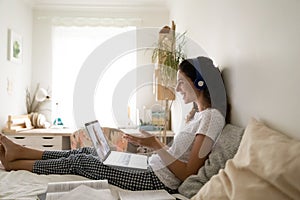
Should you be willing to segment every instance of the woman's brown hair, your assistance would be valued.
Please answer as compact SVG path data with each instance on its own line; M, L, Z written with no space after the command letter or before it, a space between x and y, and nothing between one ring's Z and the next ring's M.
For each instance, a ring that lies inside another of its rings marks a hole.
M193 83L196 79L197 77L196 68L187 60L185 60L181 62L179 66L179 70L183 73L189 78L190 78ZM197 105L194 103L193 102L193 107L192 109L186 117L186 122L189 122L194 116L198 109ZM206 57L199 57L199 61L201 65L212 65L213 67L213 63L212 60ZM201 91L203 91L204 97L209 104L210 105L211 105L211 101L209 91L207 87L206 87Z

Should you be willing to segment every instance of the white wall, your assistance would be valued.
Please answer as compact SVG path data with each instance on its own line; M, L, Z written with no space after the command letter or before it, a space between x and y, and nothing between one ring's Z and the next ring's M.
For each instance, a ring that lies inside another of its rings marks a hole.
M0 108L0 127L2 128L6 123L8 115L13 114L11 115L25 114L26 112L25 92L27 87L30 87L31 77L32 35L32 14L30 6L23 3L23 1L17 0L0 0L0 63L0 97L1 101ZM7 49L8 29L11 29L22 36L23 56L23 62L20 64L13 63L7 60ZM11 89L7 90L10 82Z
M222 0L218 1L204 0L174 0L170 2L170 19L174 19L177 24L178 31L188 31L188 36L194 40L203 47L208 54L223 70L225 77L225 82L232 107L232 123L238 125L245 127L250 117L253 116L264 121L274 128L283 131L289 135L300 138L300 109L298 108L300 100L299 80L300 70L300 42L299 38L300 32L300 1L296 0L255 0L251 1L237 0Z

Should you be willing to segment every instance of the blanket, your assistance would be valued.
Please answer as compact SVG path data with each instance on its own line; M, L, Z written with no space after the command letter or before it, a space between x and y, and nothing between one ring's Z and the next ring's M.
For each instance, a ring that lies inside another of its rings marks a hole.
M21 199L36 200L38 195L46 192L48 182L72 181L87 180L86 178L80 176L72 175L39 175L26 171L22 170L16 171L12 171L8 172L0 168L0 199Z

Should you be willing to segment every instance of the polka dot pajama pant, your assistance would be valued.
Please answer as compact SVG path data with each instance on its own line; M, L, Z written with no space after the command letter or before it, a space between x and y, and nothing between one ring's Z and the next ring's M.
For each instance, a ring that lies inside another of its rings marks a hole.
M101 180L108 180L109 183L124 189L133 190L151 190L164 189L171 193L175 193L176 191L169 188L164 185L158 178L151 169L145 171L130 169L122 169L104 165L98 158L94 149L89 147L85 147L83 148L74 150L66 151L46 151L43 153L42 160L37 160L34 164L33 168L33 172L39 174L73 174L82 176L86 177L90 179Z

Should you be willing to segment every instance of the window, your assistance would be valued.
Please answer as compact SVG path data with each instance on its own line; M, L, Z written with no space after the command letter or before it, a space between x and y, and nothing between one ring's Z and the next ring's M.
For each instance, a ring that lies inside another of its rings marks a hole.
M73 93L75 81L79 71L83 63L90 53L103 42L112 37L125 31L134 30L134 26L126 27L91 27L81 26L77 27L71 26L53 26L53 63L52 88L53 104L58 103L58 109L53 111L53 115L58 115L61 117L64 124L69 127L75 127L73 113ZM95 101L96 105L94 105L96 112L96 116L103 126L115 127L114 119L111 115L111 102L113 89L116 85L115 80L119 78L136 66L136 53L133 52L120 58L112 64L99 83L98 87L101 91L101 96L97 90L96 92ZM105 94L105 98L103 98L103 94Z

